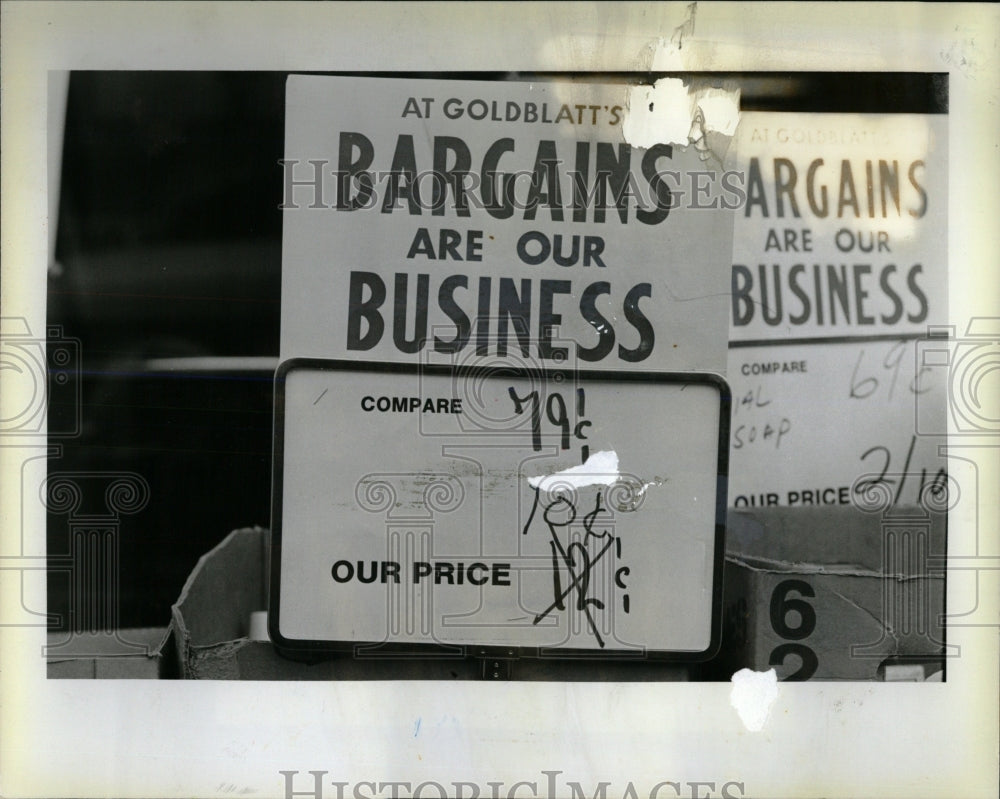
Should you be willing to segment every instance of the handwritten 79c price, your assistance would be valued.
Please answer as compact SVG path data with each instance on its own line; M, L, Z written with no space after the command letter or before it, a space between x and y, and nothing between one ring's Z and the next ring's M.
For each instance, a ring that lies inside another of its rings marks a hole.
M576 388L576 403L577 417L581 419L572 428L566 402L559 392L550 393L545 403L545 417L557 430L560 435L560 447L563 451L571 447L571 437L584 442L588 438L584 433L585 429L592 426L591 422L581 418L585 415L585 389ZM523 397L519 396L513 387L508 387L508 393L514 404L516 414L523 414L526 410L530 413L532 449L539 452L542 448L542 404L538 390L533 390ZM581 461L585 463L589 456L589 445L583 444L581 448Z

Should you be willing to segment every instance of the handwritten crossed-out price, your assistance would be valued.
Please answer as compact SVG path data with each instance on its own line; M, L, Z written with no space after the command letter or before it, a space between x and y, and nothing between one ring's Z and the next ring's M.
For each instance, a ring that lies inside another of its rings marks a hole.
M608 529L594 529L604 526L596 522L605 511L601 503L601 491L596 491L594 508L581 518L585 534L583 541L564 542L560 536L574 524L577 518L577 507L571 499L558 493L542 504L540 488L535 487L532 507L522 533L528 533L538 514L549 531L553 602L533 619L536 625L554 611L567 610L566 599L575 591L576 601L572 606L585 617L589 629L601 649L606 645L592 612L605 610L605 602L590 594L592 572L604 556L614 548L615 558L621 558L622 540ZM584 388L576 388L575 393L577 423L573 424L569 415L567 402L559 392L550 393L544 403L544 421L553 426L555 434L559 436L561 450L568 450L574 441L587 442L586 429L592 427L592 422L585 419L586 397ZM517 414L528 413L530 417L532 450L542 450L543 403L536 389L521 397L512 386L507 390ZM614 580L616 586L624 591L627 587L625 581L630 571L629 567L621 566L615 571ZM581 459L585 464L589 457L589 445L584 442L581 446ZM629 595L625 592L621 598L624 612L629 613ZM564 582L563 569L567 575Z

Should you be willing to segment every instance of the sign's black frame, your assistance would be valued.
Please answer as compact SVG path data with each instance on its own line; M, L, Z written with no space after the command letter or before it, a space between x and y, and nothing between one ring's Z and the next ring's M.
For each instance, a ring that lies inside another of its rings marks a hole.
M274 376L274 422L271 521L270 578L268 597L268 630L271 641L280 653L292 659L316 660L346 654L372 659L461 658L473 657L511 659L531 657L566 660L652 660L675 663L695 663L711 659L720 649L722 628L722 595L727 505L729 445L732 399L729 385L721 375L711 372L606 371L506 365L502 366L448 365L376 362L309 358L292 358L279 363ZM339 641L288 639L279 630L281 586L283 472L286 400L285 387L288 374L296 370L421 374L453 378L500 376L558 382L573 379L631 383L700 384L715 388L719 394L719 429L718 434L714 553L710 640L704 651L678 651L666 650L612 651L550 647L525 647L464 644L448 645L409 642Z

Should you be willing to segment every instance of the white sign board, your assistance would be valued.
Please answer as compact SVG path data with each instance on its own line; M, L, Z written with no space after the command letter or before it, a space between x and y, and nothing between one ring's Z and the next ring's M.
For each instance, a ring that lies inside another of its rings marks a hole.
M548 650L681 657L705 656L717 643L729 406L726 384L713 376L573 371L544 373L511 368L385 367L342 361L290 360L278 372L271 635L283 650L330 650L370 643L357 654L385 654L380 644L515 648L541 654Z
M725 371L732 219L738 196L722 185L721 166L695 147L662 143L639 147L626 143L622 127L629 112L627 86L571 82L460 81L291 76L287 83L283 221L281 358L312 357L404 363L422 357L443 363L515 358L550 367L571 363L596 370Z
M736 220L731 286L731 332L729 372L734 398L731 456L733 480L730 501L737 507L849 505L886 495L888 503L942 508L946 500L946 461L939 451L947 425L945 404L949 366L925 357L929 350L947 350L948 343L927 341L928 331L947 321L948 174L946 114L854 114L744 113L736 143L748 200Z

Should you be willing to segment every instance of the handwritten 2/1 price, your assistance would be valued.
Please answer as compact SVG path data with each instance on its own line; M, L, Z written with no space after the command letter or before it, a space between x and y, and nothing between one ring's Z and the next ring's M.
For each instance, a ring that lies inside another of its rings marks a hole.
M916 435L911 437L901 472L893 472L893 454L887 446L881 445L871 446L859 456L862 463L873 466L878 469L877 473L855 483L854 490L862 503L878 500L881 495L892 496L887 506L892 507L902 504L918 504L929 510L943 510L948 505L949 487L947 470L941 467L932 476L924 466L917 475L910 470L917 439ZM914 491L911 495L903 493L908 486Z

